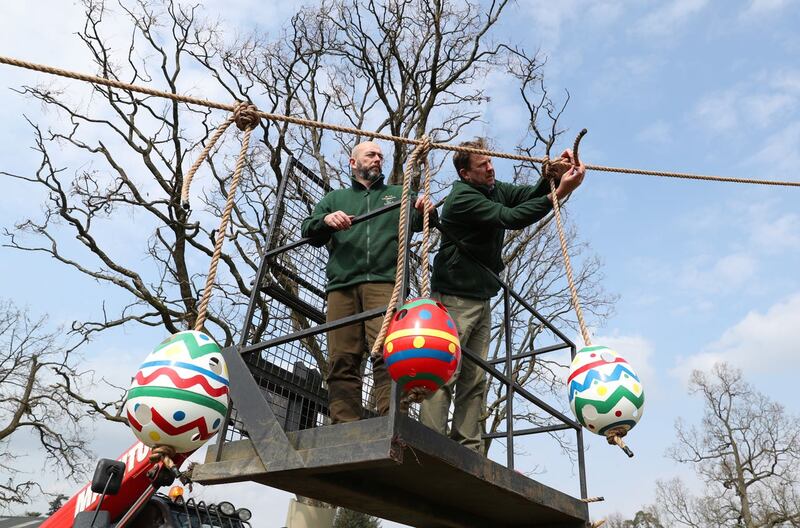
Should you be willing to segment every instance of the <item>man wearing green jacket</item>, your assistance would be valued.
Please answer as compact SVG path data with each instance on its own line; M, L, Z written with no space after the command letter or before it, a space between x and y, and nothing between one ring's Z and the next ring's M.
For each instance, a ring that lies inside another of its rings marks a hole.
M398 245L399 208L354 225L353 218L401 200L401 186L384 184L382 172L383 156L380 146L368 140L353 147L349 162L352 175L352 187L331 191L316 205L312 214L302 222L302 235L313 239L311 243L318 247L326 244L330 256L326 268L327 280L327 321L333 321L388 304L394 286ZM382 318L378 317L328 332L329 365L327 378L330 416L333 424L359 420L362 416L362 360L371 348L380 329ZM381 356L373 361L373 393L379 415L388 412L391 381ZM421 230L423 201L420 196L410 220L412 230Z
M491 157L457 152L452 158L459 177L445 201L441 215L441 223L444 233L439 251L434 259L432 281L433 294L447 307L456 324L462 346L486 360L488 354L491 326L490 299L499 292L500 285L487 268L498 274L503 270L502 249L506 229L523 229L543 218L552 208L549 183L542 179L534 185L515 185L496 181ZM454 412L449 434L450 438L476 451L481 451L481 418L486 379L482 368L464 358L450 381L422 404L420 416L422 423L447 436L447 419L450 403L454 400ZM586 168L582 165L567 167L560 165L550 169L558 171L556 195L560 200L576 189L583 180ZM487 149L485 140L481 138L460 145L478 149ZM568 150L561 155L571 165L572 153Z

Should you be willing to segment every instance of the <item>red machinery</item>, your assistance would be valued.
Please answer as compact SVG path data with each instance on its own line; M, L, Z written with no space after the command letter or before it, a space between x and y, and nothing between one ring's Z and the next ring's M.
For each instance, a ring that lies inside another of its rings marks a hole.
M106 496L102 503L102 510L108 511L111 521L122 520L126 513L134 513L139 508L133 508L148 500L155 492L158 486L153 486L154 481L162 471L169 471L159 462L150 461L151 449L138 441L117 459L124 464L124 471L119 491L115 494ZM82 512L96 510L102 494L92 491L92 483L88 483L54 514L42 524L40 528L72 528L75 523L75 518ZM178 468L191 453L176 454L172 460Z

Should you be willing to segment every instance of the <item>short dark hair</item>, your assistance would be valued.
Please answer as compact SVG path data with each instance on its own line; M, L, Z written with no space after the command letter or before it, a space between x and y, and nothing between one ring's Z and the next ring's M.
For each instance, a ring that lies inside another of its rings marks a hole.
M453 154L453 163L457 174L461 179L461 169L470 169L471 154L467 152L458 151ZM488 149L488 141L483 137L476 137L474 140L462 142L457 146L463 147L486 150Z

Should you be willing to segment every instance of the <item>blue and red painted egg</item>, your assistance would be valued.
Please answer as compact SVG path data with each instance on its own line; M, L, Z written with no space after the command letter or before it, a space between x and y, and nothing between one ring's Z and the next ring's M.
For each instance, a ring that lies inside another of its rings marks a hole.
M642 415L644 403L644 394L641 381L631 365L615 351L605 346L589 346L581 349L572 361L567 382L569 389L569 400L571 408L579 422L591 432L602 435L615 431L627 432L637 424Z
M196 331L183 331L170 337L157 346L141 365L128 392L125 407L130 426L135 436L147 446L170 446L180 453L193 451L201 446L220 429L229 405L229 380L227 368L217 343L207 335Z
M399 309L390 323L384 345L384 360L389 374L406 392L415 387L423 387L433 392L449 381L456 369L461 357L460 343L456 327L446 308L440 302L425 298L411 299Z

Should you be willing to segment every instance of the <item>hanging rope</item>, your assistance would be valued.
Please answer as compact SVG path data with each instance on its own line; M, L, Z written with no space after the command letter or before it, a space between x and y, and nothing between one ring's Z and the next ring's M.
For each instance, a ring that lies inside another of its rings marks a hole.
M564 264L573 307L574 307L585 346L591 346L591 337L585 322L575 283L565 235L560 212L560 207L555 185L554 178L549 177L550 163L548 159L544 161L541 175L549 180L551 191L551 197ZM628 432L623 428L615 428L604 433L609 444L616 445L622 449L628 457L634 457L633 453L625 444L622 439ZM582 129L576 138L573 147L573 163L576 167L580 165L579 154L579 148L580 142L587 132L586 128Z
M411 173L414 167L418 165L420 159L424 159L429 152L431 143L428 136L423 136L422 140L409 157L404 169L401 199L401 208L398 229L398 252L394 288L379 332L372 347L371 354L373 358L380 356L388 327L395 312L403 285L403 277L405 273L405 267L407 247L408 214L410 195Z
M236 106L194 97L166 92L102 77L80 73L3 56L0 56L0 64L8 65L96 84L168 99L175 101L234 112ZM658 171L597 165L586 165L587 170L694 180L774 186L800 187L800 182L727 177L665 171ZM302 126L361 136L409 145L419 146L423 140L401 137L295 117L287 115L257 111L258 116L267 120L284 122ZM537 157L437 143L430 143L429 148L454 152L461 152L519 161L542 164L546 161L546 157ZM551 165L560 165L566 162L557 161L549 161Z
M181 193L181 203L183 208L188 211L190 209L189 196L189 192L192 181L196 172L202 164L207 158L212 148L228 127L234 120L234 114L232 113L227 120L220 125L212 136L196 161L192 165L184 178Z
M218 129L202 153L200 158L194 163L184 183L182 194L183 207L188 209L188 200L189 186L195 170L203 163L211 148L231 122L235 122L238 128L243 131L243 138L229 190L225 206L222 213L219 227L216 232L215 244L210 266L201 300L198 306L198 313L194 329L199 332L203 329L207 316L207 310L210 300L227 228L235 201L235 197L239 182L244 166L252 131L259 123L258 111L254 105L243 102L237 104L232 115Z
M551 190L550 194L553 205L553 209L563 258L571 297L571 301L576 313L580 330L586 346L591 346L591 340L589 332L585 322L574 279L571 263L568 252L566 237L564 232L560 210L559 200L556 193L556 189L554 178L549 177L549 173L551 162L547 159L543 164L543 177L548 179ZM578 151L580 141L587 132L587 130L583 128L576 138L573 149L573 161L575 166L579 165Z
M422 186L423 191L421 196L423 201L423 225L421 255L421 273L420 296L425 298L430 297L430 270L428 265L430 249L430 212L427 205L430 199L432 178L429 159L426 153L421 162L421 167L424 167L423 185Z

